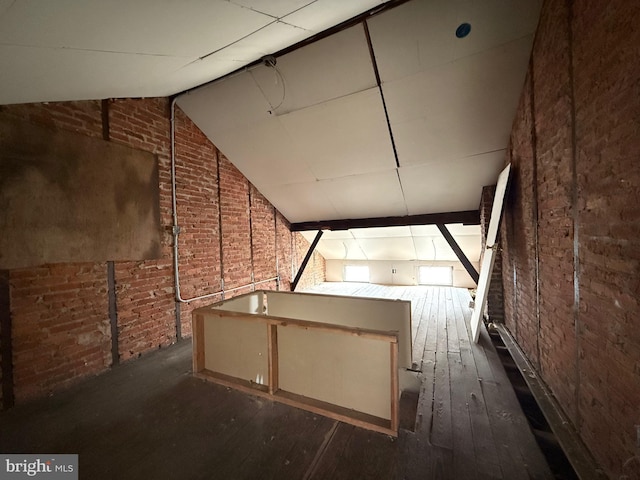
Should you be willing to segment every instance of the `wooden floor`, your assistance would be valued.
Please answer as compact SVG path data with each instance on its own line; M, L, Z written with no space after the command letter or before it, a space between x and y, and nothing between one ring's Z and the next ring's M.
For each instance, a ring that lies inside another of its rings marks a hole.
M385 287L372 285L327 283L312 289L317 292L412 300L413 361L420 370L421 386L414 432L402 429L397 439L333 421L327 418L211 384L191 376L191 343L186 341L121 366L59 394L0 413L0 453L79 453L81 479L416 479L553 478L527 424L500 362L484 328L478 345L470 343L467 327L470 297L466 290L442 287Z

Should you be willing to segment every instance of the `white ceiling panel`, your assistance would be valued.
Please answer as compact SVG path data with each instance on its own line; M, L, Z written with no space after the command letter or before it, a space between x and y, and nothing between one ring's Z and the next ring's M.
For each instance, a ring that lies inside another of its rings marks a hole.
M492 50L487 51L384 85L384 93L401 166L444 160L488 152L506 147L524 79L532 37L525 37Z
M255 79L273 107L276 114L280 115L375 87L376 81L367 43L362 25L357 25L278 58L276 68L257 69L252 72Z
M455 237L456 241L469 260L473 262L479 262L481 250L482 248L481 243L481 239L480 235L474 236L470 236L459 236Z
M250 64L385 2L381 0L190 0L163 3L152 0L60 0L52 3L35 0L0 0L0 104L45 101L164 96L207 84L179 97L178 104L214 143L291 222L394 216L477 209L482 186L495 184L501 166L525 74L541 0L411 0L367 19L400 165L396 165L390 134L362 23L345 29L277 58L276 68ZM377 259L455 258L441 235L430 226L326 233L318 248L327 258ZM449 230L473 259L480 236L477 227L453 226ZM471 23L471 32L464 40L455 38L455 28L462 22ZM235 71L231 76L205 84Z
M380 238L403 237L411 237L411 230L409 226L393 226L395 227L365 228L351 229L354 238Z
M243 38L222 49L203 58L198 58L190 61L180 69L163 78L157 80L158 85L169 82L173 89L170 93L186 90L208 82L212 79L217 78L239 69L266 56L307 38L313 33L281 22L274 22L250 35ZM266 68L268 74L273 71ZM255 65L251 70L255 73Z
M444 237L438 233L438 235L428 236L418 236L414 237L414 241L416 252L416 260L446 261L458 261L457 257ZM469 235L463 236L453 235L456 241L469 260L472 262L477 262L479 258L481 247L481 238L479 234L477 235Z
M453 61L456 23L455 1L411 1L367 21L382 82L385 83L423 71L435 66Z
M504 161L505 150L487 154L474 156L445 162L434 162L430 164L400 168L399 172L408 209L410 215L416 214L473 210L477 210L479 205L482 186L495 184Z
M403 260L414 260L416 256L413 240L411 237L391 237L387 238L362 238L358 239L358 243L368 259Z
M414 237L414 244L416 255L416 259L426 261L436 261L442 259L442 255L443 251L440 251L436 248L435 243L436 236L424 236L420 237ZM440 257L437 255L440 254Z
M372 217L406 215L405 203L397 176L396 171L391 171L351 176L318 182L324 192L325 197L330 199L338 216L334 217L323 217L323 219L367 218Z
M221 140L223 132L245 129L254 124L268 120L272 117L269 113L271 107L248 72L243 72L186 94L179 97L177 103L209 138L217 145Z
M352 238L350 239L325 239L323 234L322 240L318 243L317 250L325 259L338 259L361 260L367 260L367 258L357 241ZM308 241L312 242L313 238Z
M465 22L471 24L471 33L463 39L455 38L454 47L454 58L459 58L499 46L524 36L533 35L536 29L543 0L514 1L510 0L484 0L480 2L473 0L456 0L456 23L452 30L452 34L460 23Z
M378 66L383 83L392 81L490 49L512 41L523 36L532 34L535 30L542 0L522 1L496 0L487 0L480 2L472 0L451 0L446 2L440 1L415 1L406 3L368 21L372 41ZM463 22L471 24L471 32L466 38L457 38L455 34L457 27Z
M4 52L2 60L3 69L0 102L4 104L27 102L96 99L104 98L169 96L206 83L235 71L267 54L272 54L352 17L355 11L361 12L381 4L380 0L360 0L352 2L340 2L329 0L240 0L236 2L225 0L185 0L178 2L158 2L154 0L61 0L46 2L35 0L0 0L0 46L12 48ZM37 78L49 67L46 61L41 69L39 60L47 55L64 57L64 71L52 78L57 84L48 88ZM115 55L101 71L100 81L88 83L74 80L91 75L85 71L96 67L85 59L87 52ZM295 25L290 21L280 21L275 17L285 17L290 14L300 19L304 27ZM5 90L5 85L21 85L20 89Z
M395 165L392 148L388 134L388 128L385 122L381 98L377 89L372 89L344 97L278 117L290 136L305 153L305 161L320 180L392 169Z
M287 132L276 118L272 118L250 126L220 133L217 137L216 146L230 159L236 159L234 165L260 190L270 186L296 183L311 182L316 180L311 170L303 160L305 151L297 149L297 143L292 141Z
M388 0L317 0L306 7L290 14L282 18L283 21L317 33L321 32L337 24L335 12L339 12L344 15L343 21L356 16L378 5L384 4Z
M450 233L456 238L459 236L477 236L481 235L480 225L447 224L446 226ZM418 225L414 226L409 226L412 236L441 236L441 235L436 225Z
M284 185L276 185L259 188L260 192L273 204L277 206L278 210L292 223L311 220L318 221L330 218L338 218L338 213L329 199L321 185L321 182L309 182Z
M314 2L314 0L232 0L232 3L278 18L283 16L291 12L296 11Z
M273 18L222 0L185 0L178 2L162 2L161 9L156 0L82 0L57 0L53 2L33 0L17 0L0 18L0 43L16 45L71 49L118 53L133 53L143 55L179 56L191 58L202 56L229 45L231 39L241 38L273 22Z
M416 237L415 240L416 249L418 260L443 261L456 261L457 257L444 238L440 237Z
M329 230L325 230L323 233L322 240L337 240L348 239L352 240L354 237L350 230L339 230L333 231Z
M0 15L4 14L4 12L10 8L15 2L14 0L0 0Z
M0 104L22 103L67 100L69 85L74 86L74 99L89 99L131 96L146 96L148 92L144 79L145 75L161 75L166 71L178 68L183 60L172 57L144 56L87 51L73 52L68 50L0 45L0 65L12 65L12 69L0 68ZM80 63L84 66L80 72L74 72L74 66ZM25 90L25 84L31 87Z

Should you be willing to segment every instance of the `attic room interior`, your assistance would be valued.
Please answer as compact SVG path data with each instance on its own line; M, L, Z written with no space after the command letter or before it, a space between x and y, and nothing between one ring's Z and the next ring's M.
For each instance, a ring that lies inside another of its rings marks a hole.
M627 0L592 2L572 0L353 0L227 0L167 2L132 0L125 2L0 0L0 457L1 478L11 478L9 462L77 454L75 478L374 479L521 478L640 479L640 28L640 4Z

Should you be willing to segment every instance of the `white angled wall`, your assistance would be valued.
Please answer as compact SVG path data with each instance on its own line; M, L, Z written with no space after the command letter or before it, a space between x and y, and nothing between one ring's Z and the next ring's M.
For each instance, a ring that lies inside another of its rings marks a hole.
M453 267L453 286L464 288L476 288L476 284L466 271L460 262L454 261L396 261L354 260L326 260L326 281L331 282L339 282L344 281L344 265L369 265L370 277L370 283L390 285L418 285L418 270L420 266L449 266ZM477 270L479 267L478 262L471 262Z

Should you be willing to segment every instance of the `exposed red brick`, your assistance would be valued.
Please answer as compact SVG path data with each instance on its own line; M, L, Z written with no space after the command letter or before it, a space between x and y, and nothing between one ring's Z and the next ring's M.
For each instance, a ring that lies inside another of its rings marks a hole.
M227 297L251 291L251 282L281 276L280 288L287 289L309 244L300 234L290 233L289 224L183 113L176 109L176 178L177 212L181 232L178 238L181 296L186 299L219 292L223 283L226 289L247 285L243 289L227 293ZM15 386L18 401L63 387L85 376L105 370L111 363L111 339L108 308L106 263L49 265L10 271L11 305L14 342ZM109 140L154 153L158 159L161 224L164 230L161 259L115 263L119 353L121 360L127 360L176 341L176 309L174 288L171 183L170 121L169 100L165 98L109 100ZM103 136L101 101L3 106L2 112L18 119L97 137ZM191 312L194 308L221 299L215 297L180 304L180 324L182 336L191 336ZM324 259L316 253L303 282L307 284L324 280ZM277 288L277 281L257 285L268 290ZM222 257L224 272L219 271Z
M64 386L83 376L100 372L111 364L110 337L107 301L106 264L101 263L66 265L50 265L32 269L14 270L10 273L14 376L16 402ZM42 283L46 285L46 290L33 289Z
M502 236L505 245L503 271L506 322L531 360L536 362L536 344L539 350L539 372L609 478L621 478L632 473L624 464L637 453L635 428L640 418L640 243L640 174L638 125L640 72L640 30L634 27L640 20L640 5L625 1L597 2L550 0L544 4L532 56L532 68L523 95L511 138L511 160L515 167ZM534 149L526 135L534 118ZM539 277L531 266L539 262ZM533 232L537 228L537 257ZM538 300L532 293L539 282ZM534 316L539 308L539 328ZM529 214L537 208L537 219Z

